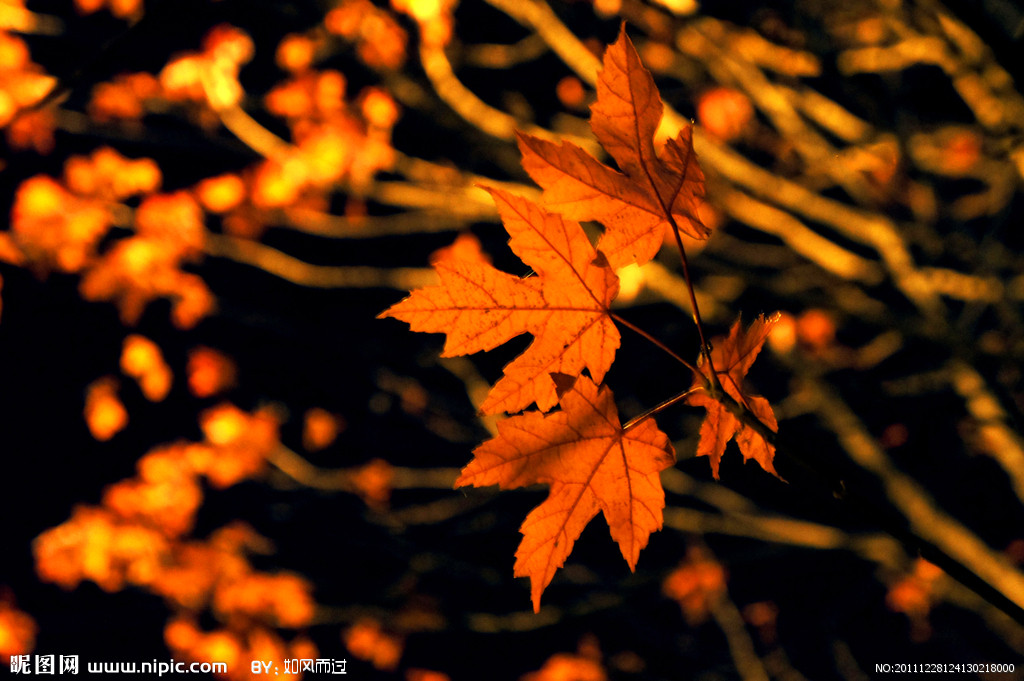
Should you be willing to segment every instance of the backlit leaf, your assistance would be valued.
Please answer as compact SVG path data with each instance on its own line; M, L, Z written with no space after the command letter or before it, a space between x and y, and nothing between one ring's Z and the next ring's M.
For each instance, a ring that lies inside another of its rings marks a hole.
M539 412L529 412L498 422L499 435L476 448L474 458L456 482L456 486L485 486L497 484L504 490L543 482L550 487L549 497L528 515L520 530L524 536L516 555L515 576L530 576L534 611L539 610L541 594L558 568L562 566L586 525L601 511L609 524L611 535L632 570L651 533L661 528L665 500L659 473L675 462L675 452L666 435L649 418L626 432L620 424L611 389L599 387L587 377L556 376L561 386L560 411L545 415Z
M745 332L739 319L734 323L728 336L712 340L712 361L722 386L731 397L745 407L764 424L777 431L777 422L770 405L765 398L743 391L743 381L773 326L779 321L781 315L777 313L767 317L759 316ZM778 477L773 465L775 446L767 441L755 430L738 419L720 402L703 390L698 388L687 400L690 405L706 407L707 415L701 428L697 456L709 456L714 477L718 479L720 461L729 440L735 438L745 460L754 459L766 471ZM710 378L710 370L706 362L699 368ZM699 388L701 381L695 380L694 387Z
M578 146L564 140L560 145L522 133L518 133L524 168L544 190L544 204L573 220L599 220L607 229L598 246L615 270L634 262L642 264L652 259L662 244L666 229L676 224L682 233L701 240L711 233L698 217L698 208L704 196L704 177L693 150L691 127L684 128L676 138L668 140L659 156L655 143L655 134L664 108L651 74L642 64L624 29L616 42L607 49L597 85L597 100L592 107L591 126L597 139L617 163L619 171L605 165Z
M535 337L528 349L509 364L481 407L485 413L518 412L535 402L545 412L558 402L552 373L579 375L586 367L595 381L600 382L613 361L620 337L607 309L618 291L618 280L600 253L592 247L579 224L549 213L527 199L495 189L490 189L510 237L510 248L538 275L522 278L500 271L479 258L440 257L433 263L442 283L436 286L418 290L380 315L407 321L414 331L447 333L443 356L458 356L491 349L525 332Z

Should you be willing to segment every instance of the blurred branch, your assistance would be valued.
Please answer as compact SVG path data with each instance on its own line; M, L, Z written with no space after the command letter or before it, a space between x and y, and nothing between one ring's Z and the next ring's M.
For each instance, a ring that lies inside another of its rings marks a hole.
M823 423L838 436L839 442L853 461L878 477L891 504L900 510L909 523L912 532L939 550L944 556L928 552L928 546L921 546L924 556L953 575L956 571L943 556L950 558L977 576L971 587L985 592L988 599L1007 601L1007 613L1024 622L1024 576L1010 565L1006 558L987 547L974 533L936 507L932 499L916 481L897 470L851 409L820 380L804 377L801 381L800 396L819 416ZM964 574L956 576L963 581Z
M334 469L320 468L309 463L304 457L281 444L268 455L268 461L286 475L302 485L316 489L349 492L357 492L359 488L353 481L361 467ZM396 467L391 466L389 470L391 474L390 487L397 489L451 489L459 473L458 469L439 468L423 469Z
M1007 423L1007 414L995 396L987 387L983 378L972 367L960 360L953 360L948 366L949 376L954 390L964 399L968 411L980 424L977 443L984 451L998 462L1006 473L1018 498L1024 501L1024 442L1018 433L1011 429Z
M744 681L769 681L769 675L758 656L753 642L747 630L741 614L736 606L726 593L715 600L711 608L711 614L725 636L734 665Z
M406 268L378 268L363 266L324 266L307 263L261 243L234 237L209 233L206 237L204 250L207 255L223 258L254 267L292 283L315 288L359 288L382 287L409 290L434 283L435 274L432 269Z

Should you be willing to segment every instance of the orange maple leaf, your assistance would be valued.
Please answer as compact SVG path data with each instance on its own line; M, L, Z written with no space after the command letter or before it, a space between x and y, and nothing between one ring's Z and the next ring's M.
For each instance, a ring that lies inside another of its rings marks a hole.
M675 225L684 233L696 239L708 238L710 231L696 214L705 192L704 175L697 162L692 143L692 127L688 126L675 138L667 141L660 157L656 151L654 138L664 107L651 74L644 66L623 28L617 41L607 48L597 83L597 100L592 107L591 126L596 138L617 163L621 173L607 166L576 145L564 140L560 145L522 133L517 133L525 170L544 190L544 203L572 220L598 220L607 228L598 246L615 270L634 262L642 264L652 259L661 246L666 229Z
M744 391L741 386L744 378L758 354L771 329L780 320L780 314L776 313L768 317L759 316L745 332L738 318L727 337L718 337L712 341L711 360L723 389L736 401L772 430L777 432L777 422L769 402L763 397ZM719 479L719 465L728 441L734 437L745 460L753 459L766 471L781 478L772 466L776 448L755 430L738 419L719 401L713 398L703 387L703 383L699 378L694 381L694 393L686 399L690 405L706 407L707 415L701 427L697 456L709 456L714 478ZM708 365L706 361L699 367L707 378L711 376Z
M593 248L579 224L547 212L533 202L497 189L490 189L510 237L510 247L538 276L521 278L496 269L481 258L439 257L433 263L442 283L416 291L380 315L408 322L413 331L447 333L443 356L458 356L491 349L523 333L533 334L534 342L504 369L504 374L481 406L483 413L518 412L535 402L545 412L559 401L551 373L580 374L585 367L599 384L613 361L620 337L608 310L618 291L618 279L601 254Z
M547 415L532 411L498 422L499 435L476 448L472 459L456 482L456 486L484 486L499 484L503 490L538 483L550 485L548 498L529 513L520 530L524 536L516 554L514 575L531 577L533 609L538 612L542 592L565 561L585 526L601 511L609 525L611 533L632 571L651 534L662 527L665 498L658 473L674 464L676 454L666 435L648 418L626 432L620 424L611 389L597 386L590 378L556 374L551 377L559 386L561 410Z

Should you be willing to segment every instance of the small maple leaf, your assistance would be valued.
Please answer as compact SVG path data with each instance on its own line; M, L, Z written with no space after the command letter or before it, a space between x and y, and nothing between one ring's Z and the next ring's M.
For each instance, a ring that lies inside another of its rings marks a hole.
M780 320L780 314L776 313L768 317L759 316L745 332L738 318L727 337L718 337L712 341L711 360L722 386L727 393L773 431L777 431L777 422L769 402L763 397L742 391L742 383L771 329ZM745 460L753 459L766 471L780 478L773 465L775 446L767 441L755 430L738 419L720 402L709 395L702 387L702 380L695 379L693 387L697 390L686 400L690 405L706 407L707 414L700 430L697 456L705 455L709 457L714 478L719 479L719 465L728 441L734 437ZM710 368L705 361L699 368L710 379Z
M518 412L535 402L542 411L550 410L558 401L552 373L579 375L585 367L599 383L612 363L621 338L608 309L618 290L618 279L601 254L594 249L579 224L549 213L526 198L489 188L510 237L510 247L538 276L521 278L496 269L481 258L439 257L433 263L442 283L416 291L380 315L408 322L414 331L447 333L443 356L456 356L489 350L521 334L530 333L535 339L526 351L505 367L504 373L481 406L483 413Z
M514 575L531 577L533 609L538 612L542 593L571 552L576 539L599 511L603 512L611 533L632 571L642 548L646 547L650 534L662 527L665 498L658 473L674 464L676 454L666 435L648 418L626 432L621 426L611 390L583 376L577 378L557 374L552 377L559 386L561 410L547 415L532 411L498 422L499 435L476 448L475 456L456 482L456 486L484 486L499 484L503 490L538 483L550 485L548 498L529 513L520 530L524 536L516 554Z
M675 138L667 141L660 157L656 151L654 138L664 107L651 74L643 65L623 26L618 40L607 48L597 83L597 99L591 110L591 127L598 140L616 162L622 173L605 165L578 146L564 140L560 145L522 133L517 133L525 170L543 189L544 204L573 220L598 220L607 228L598 246L615 270L635 262L640 265L652 259L662 244L666 229L675 223L683 233L697 239L707 238L710 232L696 214L705 192L704 176L693 149L692 127L688 126Z

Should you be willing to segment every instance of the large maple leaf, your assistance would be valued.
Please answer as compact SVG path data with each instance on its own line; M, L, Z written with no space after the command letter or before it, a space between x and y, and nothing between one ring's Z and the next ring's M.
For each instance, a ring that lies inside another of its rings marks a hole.
M545 412L558 403L552 373L579 375L586 367L596 382L602 381L620 343L619 333L610 317L609 306L618 291L618 279L601 254L594 249L579 224L550 213L526 199L494 188L490 190L509 235L511 249L538 275L522 278L500 271L479 258L444 257L433 262L441 285L420 289L381 314L408 322L414 331L447 333L443 356L456 356L489 350L521 334L530 333L535 339L525 352L511 362L480 408L484 413L519 412L534 402Z
M722 387L736 401L772 430L777 432L777 422L769 402L764 398L743 390L743 380L757 356L772 327L778 322L781 315L777 313L768 317L760 316L744 331L738 318L727 337L718 337L712 341L711 360ZM697 456L709 456L714 478L719 479L719 465L728 441L735 438L745 461L753 459L766 471L780 478L773 465L775 447L753 428L742 422L719 401L710 396L702 387L702 380L695 379L694 386L695 390L687 400L690 405L706 407L707 415L700 429ZM709 379L711 375L707 362L703 362L699 368Z
M529 513L520 530L524 536L516 554L514 575L530 577L534 611L539 610L541 594L571 552L582 530L601 510L631 570L635 569L640 550L647 545L650 534L662 527L665 500L659 473L674 464L676 454L666 435L648 418L626 432L621 426L610 388L597 386L587 377L554 376L559 385L561 410L546 415L532 411L498 422L499 435L476 448L475 456L456 481L456 486L485 486L497 484L504 490L539 483L550 485L549 497Z
M607 228L598 246L614 269L636 262L640 265L652 259L662 245L666 228L676 225L684 233L700 240L711 233L696 214L705 192L704 177L693 150L692 128L688 126L675 138L667 141L659 157L653 140L664 108L652 75L643 65L623 26L618 40L607 48L597 83L597 99L591 110L591 127L598 140L616 162L621 173L601 163L577 145L564 141L560 145L518 132L524 168L543 189L544 204L574 220L598 220Z

